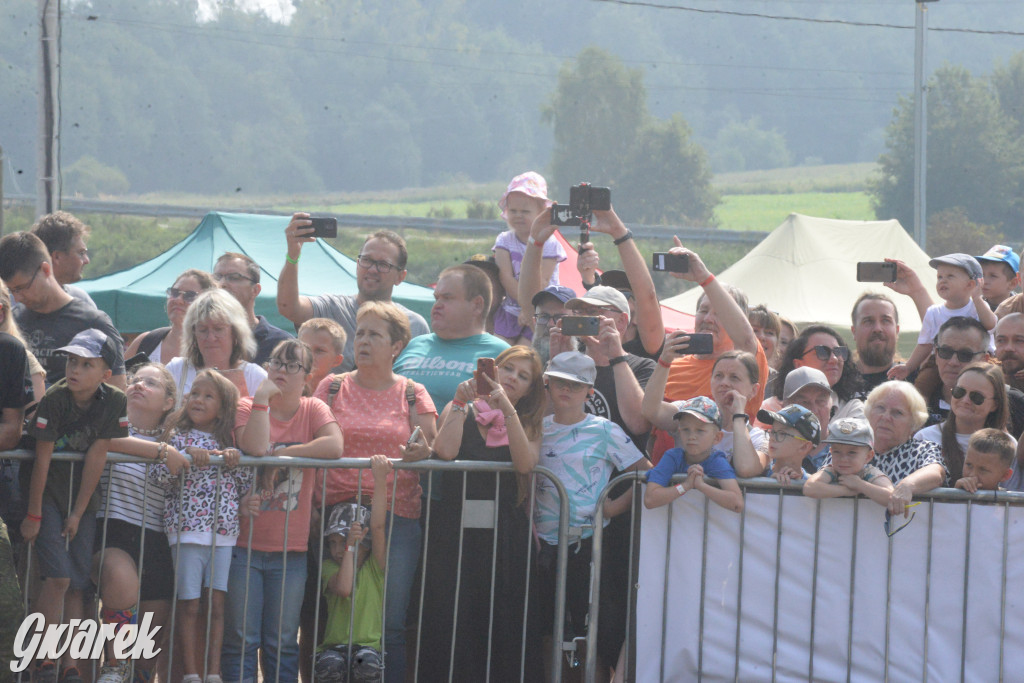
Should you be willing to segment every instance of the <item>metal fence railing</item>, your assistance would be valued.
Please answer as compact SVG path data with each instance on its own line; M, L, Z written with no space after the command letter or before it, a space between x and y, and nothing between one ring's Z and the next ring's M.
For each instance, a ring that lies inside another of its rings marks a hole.
M455 580L455 605L459 604L459 589L465 590L467 585L462 569L464 545L472 534L476 538L490 530L492 555L482 561L491 573L487 643L488 656L495 645L495 604L502 596L496 594L495 574L503 570L499 562L498 538L500 498L503 487L520 485L527 494L519 502L526 520L531 519L534 500L532 493L536 477L547 477L560 494L561 506L555 576L555 596L551 629L550 662L545 673L553 680L560 680L564 658L564 647L561 635L565 618L566 568L569 544L568 501L563 484L548 470L538 467L524 483L510 464L477 462L447 462L430 460L414 463L393 462L396 470L412 470L420 473L439 471L443 477L456 478L456 490L461 476L462 499L457 528L439 530L458 535L458 573ZM270 468L297 468L324 471L339 469L369 469L369 459L344 458L331 461L277 457L254 458L243 456L238 468L254 468L257 474ZM295 643L281 643L281 624L285 622L285 611L293 612L298 608L284 596L295 593L295 575L289 580L288 573L293 565L288 562L288 535L293 507L286 506L280 578L280 603L272 606L277 612L277 644L280 649ZM318 477L319 521L314 523L307 552L315 554L317 571L315 584L318 593L323 583L322 565L319 554L323 552L324 531L330 511L324 502L330 499L327 476ZM252 597L249 569L260 561L252 549L254 524L248 525L247 549L240 546L234 550L246 554L242 622L247 630L251 620L247 610L262 608L266 614L267 605ZM437 620L423 611L424 598L432 589L425 571L417 581L419 595L410 600L409 611L415 618L415 639L409 641L419 646L421 635L433 628ZM168 637L158 663L160 680L181 680L182 642L180 637ZM25 613L30 614L35 611L39 581L34 578L34 549L27 545L22 552L21 570ZM424 543L415 549L421 567L427 566L431 557L431 517L440 515L437 502L431 502L431 485L426 483L422 517ZM149 471L154 462L121 454L109 453L108 467L123 463L142 465L148 471L143 493L143 508L151 498L164 494L154 485L150 485ZM524 664L528 659L537 660L538 652L527 652L527 626L531 623L530 612L535 606L532 599L524 599L522 606L522 638L519 652L520 680L527 680ZM531 527L528 523L521 527L523 536L516 544L528 554L518 566L525 568L521 581L528 587L533 579L531 574L536 544ZM493 478L496 497L492 500L466 499L466 482L469 477ZM161 620L165 633L176 635L177 623L181 618L176 581L167 616ZM95 567L103 568L108 538L109 516L97 522L95 534L99 541ZM316 600L313 616L312 632L314 639L313 653L309 655L310 671L315 668L316 639L326 620L320 601ZM262 681L276 681L280 675L281 658L271 657L272 668L268 667L268 659L264 656L259 664ZM199 621L199 630L208 633L221 608L209 599ZM395 531L394 494L396 489L393 485L387 526L389 559L396 555L398 549L392 546ZM140 577L146 569L146 529L144 524L140 531L137 571ZM211 457L211 467L217 467L218 499L214 501L214 510L221 510L221 478L226 470L222 458ZM31 459L34 455L26 451L8 451L0 455L5 466ZM405 666L417 680L428 680L418 670L417 647L412 647ZM205 668L211 648L218 645L207 636L203 641L202 661ZM54 461L81 461L81 453L54 453ZM274 481L285 482L288 501L298 492L292 488L293 477L279 477ZM387 641L388 623L381 623L381 632L385 634L383 660L385 675L388 662ZM251 633L246 632L242 640L242 662L246 660L245 649L251 647ZM96 582L96 597L103 593L104 572L100 568ZM485 679L508 680L506 674L488 669ZM454 662L458 644L452 634L448 661ZM99 620L99 599L91 609L87 607L87 616ZM356 601L352 599L348 620L350 628L355 618ZM360 476L360 488L356 498L368 504L369 492L363 492ZM216 573L215 546L210 544L210 565ZM174 563L176 570L181 560L180 538ZM107 497L103 508L109 509L109 487L99 495ZM141 580L136 597L136 605L143 599ZM459 680L460 676L453 668L449 674L449 680ZM127 675L132 676L138 663L132 660ZM458 612L456 608L452 628L458 629ZM29 680L29 670L19 674L21 680ZM385 586L391 565L390 559L385 568ZM8 525L13 529L20 519L10 519ZM92 680L96 680L97 661L93 661L94 670ZM383 602L388 605L388 594L385 588ZM347 652L350 662L353 654L351 647ZM475 566L480 566L480 558L476 558ZM65 620L62 605L61 622ZM530 597L528 588L523 596ZM212 586L215 575L210 577Z

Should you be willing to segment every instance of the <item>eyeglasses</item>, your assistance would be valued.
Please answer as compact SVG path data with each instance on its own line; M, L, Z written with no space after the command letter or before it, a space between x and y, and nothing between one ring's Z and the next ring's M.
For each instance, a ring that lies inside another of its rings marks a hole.
M848 361L850 356L850 352L849 348L844 346L830 347L823 345L817 345L805 350L802 357L807 355L813 351L816 355L817 359L821 361L828 361L832 355L844 362Z
M561 378L552 376L547 378L551 388L567 390L574 393L584 390L589 389L590 385Z
M985 353L985 351L973 351L969 349L957 349L947 346L940 346L935 349L938 357L945 360L949 360L955 355L958 361L962 363L967 363L971 361L976 357Z
M378 261L362 255L357 256L357 265L368 270L373 268L379 273L387 273L393 270L402 270L398 266L385 261Z
M534 320L539 324L547 326L552 325L560 321L566 317L566 314L556 314L552 315L546 314L539 314L534 316Z
M150 389L158 389L162 388L161 384L156 380L148 377L130 376L127 381L127 386L131 386L137 384L141 384Z
M961 399L966 395L973 404L979 406L983 404L989 398L980 392L976 391L968 391L964 388L958 385L951 390L952 397L956 399Z
M186 303L191 303L196 299L199 294L199 292L185 290L181 290L171 287L166 290L167 299L172 299L181 298Z
M239 283L243 281L247 281L256 284L257 280L238 273L222 273L224 274L214 273L212 277L215 281L220 282L225 281L235 284Z
M304 369L303 364L297 361L287 362L281 360L277 358L271 358L267 364L269 369L276 371L283 370L288 374L295 374Z
M888 511L886 511L883 526L885 532L888 537L891 537L904 528L914 519L916 512L912 512L903 522L894 528L894 526L891 521L893 517ZM907 505L907 509L922 504L918 501ZM899 522L899 517L897 514L896 518Z
M799 435L777 430L768 430L768 439L776 441L781 444L791 437L802 441L806 441L808 440Z
M35 279L41 269L42 263L40 263L37 267L29 281L25 284L20 286L14 287L9 287L9 291L12 295L20 293L28 289L32 286Z

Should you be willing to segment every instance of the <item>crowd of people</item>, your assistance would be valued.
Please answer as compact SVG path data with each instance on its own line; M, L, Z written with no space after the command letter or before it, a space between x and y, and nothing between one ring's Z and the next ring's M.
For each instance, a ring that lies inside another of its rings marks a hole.
M413 669L422 680L544 680L544 638L567 639L586 633L592 536L599 503L605 524L598 651L603 677L623 678L631 529L642 507L629 486L601 497L616 473L647 470L643 507L659 507L696 490L727 510L742 511L745 499L736 477L773 477L814 497L865 496L896 516L907 515L913 495L944 486L978 492L1024 488L1015 439L1024 429L1024 311L1017 253L999 244L983 255L949 254L934 258L940 302L935 304L915 272L899 261L890 294L868 291L851 304L850 335L824 324L798 325L710 273L698 254L676 240L669 252L688 258L689 270L673 275L701 287L693 332L665 330L655 284L632 234L611 208L592 212L591 241L579 245L580 292L560 283L558 264L567 257L555 235L545 180L533 171L513 178L499 203L508 227L495 241L493 253L444 269L437 277L430 321L392 300L392 290L406 278L409 255L402 237L386 230L368 235L356 258L358 293L305 296L297 286L303 245L314 241L309 213L295 213L285 230L276 304L296 334L276 327L254 311L263 267L241 252L220 255L211 273L189 268L165 290L168 326L139 334L128 344L76 282L88 261L88 226L64 211L45 216L30 230L0 239L0 450L31 449L34 459L3 461L0 489L0 659L8 658L22 603L14 563L31 551L39 580L30 590L31 608L52 625L89 617L98 598L101 619L118 632L146 613L163 629L161 658L131 663L105 651L99 682L170 680L197 683L276 681L403 681ZM893 296L911 296L925 323L917 345L904 364L897 355L899 319ZM88 672L69 652L61 661L37 661L30 675L39 683L80 683ZM369 460L369 467L242 466L240 456ZM559 543L569 543L565 632L551 634ZM399 465L429 459L507 464L505 471L434 472L429 477ZM600 272L598 247L616 249L623 269ZM560 536L560 487L567 495L569 538ZM582 315L596 326L583 334L562 324ZM81 463L52 457L61 449L84 452ZM710 338L710 348L690 353L697 334ZM132 462L106 462L112 451L138 457ZM541 464L562 484L530 473ZM415 644L406 625L419 621Z

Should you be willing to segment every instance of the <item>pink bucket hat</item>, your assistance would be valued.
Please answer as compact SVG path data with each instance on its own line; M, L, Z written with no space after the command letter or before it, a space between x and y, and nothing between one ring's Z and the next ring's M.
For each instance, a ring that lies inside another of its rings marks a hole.
M502 218L506 218L507 199L509 195L514 192L519 192L530 197L541 199L548 205L553 203L547 196L547 187L546 180L539 173L532 171L528 171L513 178L510 182L505 192L499 202Z

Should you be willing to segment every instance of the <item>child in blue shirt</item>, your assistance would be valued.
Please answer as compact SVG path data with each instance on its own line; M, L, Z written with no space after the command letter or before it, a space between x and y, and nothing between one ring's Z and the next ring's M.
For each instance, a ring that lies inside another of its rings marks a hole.
M644 504L649 509L665 505L682 496L689 490L697 489L714 502L730 511L741 512L744 504L743 495L736 481L735 472L723 452L714 448L722 439L721 416L717 404L708 397L700 396L676 403L677 442L682 444L682 448L673 448L666 451L659 462L648 474L647 485L644 496ZM670 479L676 474L687 474L686 480L673 486ZM714 487L703 480L705 476L716 479L721 488Z

